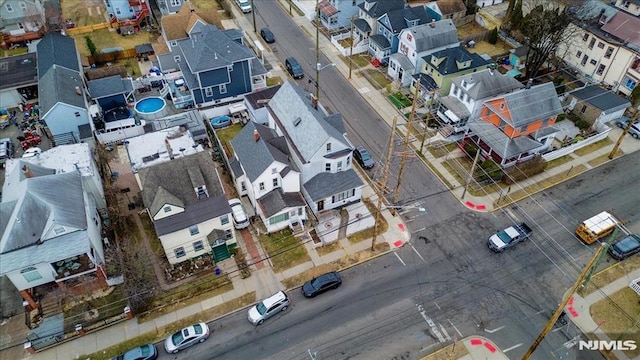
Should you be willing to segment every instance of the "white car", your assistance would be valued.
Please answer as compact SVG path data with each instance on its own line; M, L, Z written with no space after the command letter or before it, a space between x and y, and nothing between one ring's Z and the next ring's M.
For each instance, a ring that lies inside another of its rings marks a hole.
M23 158L28 158L36 156L42 153L42 149L38 147L32 147L24 151Z
M232 215L235 229L243 229L249 227L249 221L247 215L241 202L241 200L236 198L228 200L228 202L232 210Z
M279 292L260 302L249 309L248 314L248 320L255 325L261 325L267 319L278 313L286 310L290 304L290 300L284 291L279 291Z
M236 0L236 3L243 13L250 13L252 10L251 4L250 4L249 0Z
M166 338L164 345L166 352L170 354L175 354L182 350L195 344L204 342L210 335L210 331L208 325L204 323L200 323L186 327Z

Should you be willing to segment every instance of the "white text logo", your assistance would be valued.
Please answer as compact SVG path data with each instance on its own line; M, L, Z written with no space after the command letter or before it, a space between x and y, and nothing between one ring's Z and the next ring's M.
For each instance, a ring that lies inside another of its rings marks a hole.
M579 341L579 350L599 350L601 351L606 350L636 350L637 348L636 341L633 340L615 341L590 340L588 341Z

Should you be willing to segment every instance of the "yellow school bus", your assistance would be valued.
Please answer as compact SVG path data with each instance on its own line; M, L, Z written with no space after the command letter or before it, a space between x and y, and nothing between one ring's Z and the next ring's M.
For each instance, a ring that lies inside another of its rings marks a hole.
M611 234L619 222L615 216L608 212L604 211L586 220L579 224L576 230L576 233L579 238L587 244L591 244L594 242Z

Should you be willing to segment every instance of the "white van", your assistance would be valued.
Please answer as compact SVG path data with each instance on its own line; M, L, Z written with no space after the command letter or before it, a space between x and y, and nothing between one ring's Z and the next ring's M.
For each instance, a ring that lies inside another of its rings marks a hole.
M242 205L241 200L236 198L228 200L228 202L232 210L232 216L235 229L243 229L249 227L249 221L245 211Z
M236 0L236 3L243 13L250 13L252 10L251 4L250 4L249 0Z

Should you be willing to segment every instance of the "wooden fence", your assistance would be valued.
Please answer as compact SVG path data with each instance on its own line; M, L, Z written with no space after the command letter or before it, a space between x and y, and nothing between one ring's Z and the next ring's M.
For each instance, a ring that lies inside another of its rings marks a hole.
M65 30L67 35L76 35L88 33L98 30L109 28L109 23L103 23L84 26L79 27L69 28Z
M109 62L114 62L118 60L133 58L137 56L136 50L134 48L128 49L106 53L98 53L93 56L87 56L89 64L103 64Z

